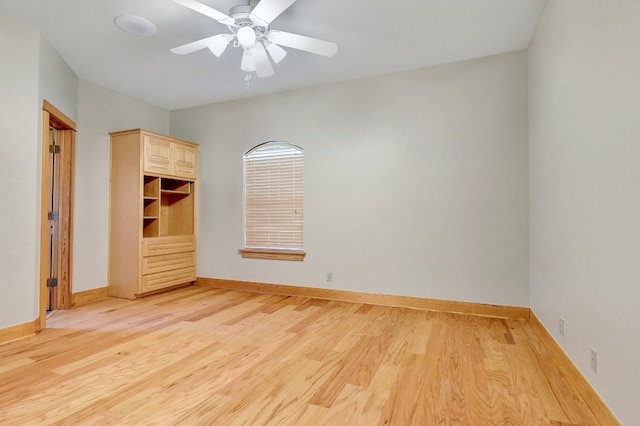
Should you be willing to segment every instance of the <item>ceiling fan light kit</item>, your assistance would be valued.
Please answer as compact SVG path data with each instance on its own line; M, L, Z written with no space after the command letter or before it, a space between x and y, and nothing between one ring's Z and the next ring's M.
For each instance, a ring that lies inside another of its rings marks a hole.
M283 60L287 53L283 48L267 40L263 41L263 43L266 47L269 54L272 60L277 64Z
M245 49L251 49L257 41L257 36L255 30L250 26L244 26L239 29L236 34L239 44Z
M269 24L297 0L262 0L253 8L249 5L241 5L231 8L229 16L195 0L173 0L177 3L211 18L227 26L232 33L226 34L220 34L185 44L172 49L171 53L183 55L207 48L217 57L220 57L232 41L234 47L242 48L243 52L240 68L245 73L255 72L258 77L263 78L269 77L275 74L272 63L278 64L284 59L287 53L282 46L296 49L328 57L334 56L337 52L337 44L332 42L276 30L269 30ZM251 76L245 76L245 81L249 80Z

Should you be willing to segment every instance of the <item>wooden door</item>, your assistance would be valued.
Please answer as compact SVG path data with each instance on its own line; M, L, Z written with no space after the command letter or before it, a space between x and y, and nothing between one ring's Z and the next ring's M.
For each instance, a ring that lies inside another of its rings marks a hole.
M49 246L48 261L49 265L46 283L47 289L47 312L60 309L61 305L59 300L63 295L64 292L58 287L58 278L61 272L60 255L60 207L61 195L59 189L61 174L61 164L60 160L62 147L57 140L57 131L54 126L50 126L48 135L49 145L49 151L48 160L50 167L50 176L49 191L51 195L46 207L48 216L49 238Z
M40 266L40 310L37 330L41 330L45 327L47 309L69 309L72 304L71 274L72 266L72 220L73 198L73 170L75 143L75 123L50 103L44 101L43 112L42 139L43 143L42 152L41 221Z

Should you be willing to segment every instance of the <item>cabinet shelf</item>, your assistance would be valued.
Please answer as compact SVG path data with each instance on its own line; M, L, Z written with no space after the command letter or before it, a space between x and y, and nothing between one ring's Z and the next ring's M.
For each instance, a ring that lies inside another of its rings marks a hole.
M190 191L178 190L166 190L165 189L161 190L162 195L163 194L180 195L189 195L190 193Z

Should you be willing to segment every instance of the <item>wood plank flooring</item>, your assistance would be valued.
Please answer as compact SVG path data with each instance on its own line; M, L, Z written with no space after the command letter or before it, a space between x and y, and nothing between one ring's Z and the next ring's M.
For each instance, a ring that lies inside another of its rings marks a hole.
M277 425L599 425L577 391L569 386L531 326L525 322L368 305L192 286L134 301L109 299L65 311L58 311L47 320L47 327L42 334L0 346L0 424L119 425L156 424Z

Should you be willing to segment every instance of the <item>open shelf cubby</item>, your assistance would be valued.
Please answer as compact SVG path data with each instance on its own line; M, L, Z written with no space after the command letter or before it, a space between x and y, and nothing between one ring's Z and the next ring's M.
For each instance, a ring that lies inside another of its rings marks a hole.
M151 198L145 197L143 201L143 218L153 218L157 219L159 216L159 207L160 203L158 198Z
M186 195L191 193L191 188L192 182L174 179L163 178L161 181L161 193L165 194L182 194Z
M158 198L159 196L160 178L155 176L151 176L145 175L144 178L144 197L149 199Z
M145 217L143 219L143 238L151 238L159 236L159 218Z
M184 180L144 175L143 206L143 238L170 236L193 235L195 228L193 182Z
M143 178L143 238L158 237L159 235L160 223L160 177L145 175Z
M160 216L160 236L167 236L190 235L194 233L194 198L188 181L188 192L172 192L176 190L169 190L170 192L163 191L161 195Z

